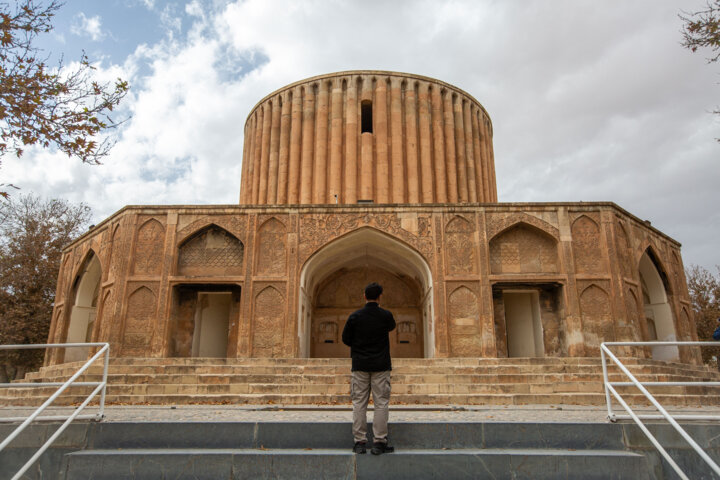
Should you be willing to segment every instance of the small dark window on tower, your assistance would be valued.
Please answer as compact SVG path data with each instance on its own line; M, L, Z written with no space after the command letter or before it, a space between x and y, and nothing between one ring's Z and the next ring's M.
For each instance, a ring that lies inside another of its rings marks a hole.
M372 107L372 102L368 100L361 102L361 133L373 133Z

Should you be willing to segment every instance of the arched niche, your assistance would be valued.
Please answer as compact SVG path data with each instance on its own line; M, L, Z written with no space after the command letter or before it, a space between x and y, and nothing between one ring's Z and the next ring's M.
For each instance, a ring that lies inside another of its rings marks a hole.
M76 277L71 295L74 300L70 315L66 338L66 343L82 343L91 341L96 318L102 273L101 264L97 257L91 249L82 265ZM67 362L83 360L87 357L88 351L84 348L67 348L63 359Z
M381 304L392 311L399 326L391 335L391 352L396 357L432 357L434 350L431 323L434 316L431 271L425 259L417 252L397 239L369 227L365 227L351 232L321 248L306 262L301 271L300 278L298 333L301 356L309 357L316 354L348 357L349 351L341 342L340 337L348 315L364 305L363 288L369 281L378 281L385 287Z
M191 276L234 276L242 274L244 251L244 246L240 240L225 230L213 224L199 230L191 235L181 243L179 247L177 271L178 275Z
M597 285L593 284L584 290L579 297L582 322L583 334L585 342L585 351L587 356L598 356L600 353L600 345L604 342L611 342L616 341L609 294Z
M531 225L521 222L505 230L492 238L489 244L491 273L496 274L535 273L558 273L559 265L557 247L557 241L549 234Z
M586 215L581 215L571 224L572 246L576 273L602 273L605 269L603 253L601 249L600 232L600 228L597 222L593 219Z
M663 270L651 248L648 248L643 254L639 263L639 274L641 283L645 318L647 325L649 340L668 341L677 341L677 335L672 310L668 300L668 284L664 279ZM674 346L668 347L653 347L652 358L662 360L679 360L678 348Z

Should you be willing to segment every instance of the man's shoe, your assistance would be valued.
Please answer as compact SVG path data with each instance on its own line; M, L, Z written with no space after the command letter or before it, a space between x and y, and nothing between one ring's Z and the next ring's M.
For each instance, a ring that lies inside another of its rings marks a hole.
M356 442L353 448L353 452L357 454L365 454L366 452L366 443L364 442Z
M372 447L371 452L374 455L379 455L385 453L390 453L394 452L394 447L393 447L386 443L380 442L374 442Z

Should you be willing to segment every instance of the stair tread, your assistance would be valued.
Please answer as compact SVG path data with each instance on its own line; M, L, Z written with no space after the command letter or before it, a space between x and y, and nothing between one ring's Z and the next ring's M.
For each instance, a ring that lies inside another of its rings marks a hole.
M202 448L133 448L111 449L92 449L75 451L67 454L73 456L106 455L236 455L256 454L279 455L354 455L349 447L345 448ZM622 450L608 449L534 448L459 448L437 449L405 449L396 447L396 451L391 455L410 455L414 454L433 455L463 454L468 455L517 455L596 456L643 457L642 454Z

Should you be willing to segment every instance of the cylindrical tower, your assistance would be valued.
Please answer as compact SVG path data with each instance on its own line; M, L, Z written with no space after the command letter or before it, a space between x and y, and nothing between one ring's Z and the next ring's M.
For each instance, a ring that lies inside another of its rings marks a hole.
M363 70L342 72L318 76L289 85L265 97L252 110L246 121L240 197L240 204L352 204L360 202L387 203L464 203L497 201L492 139L492 123L482 105L465 92L444 82L421 76L401 73Z

